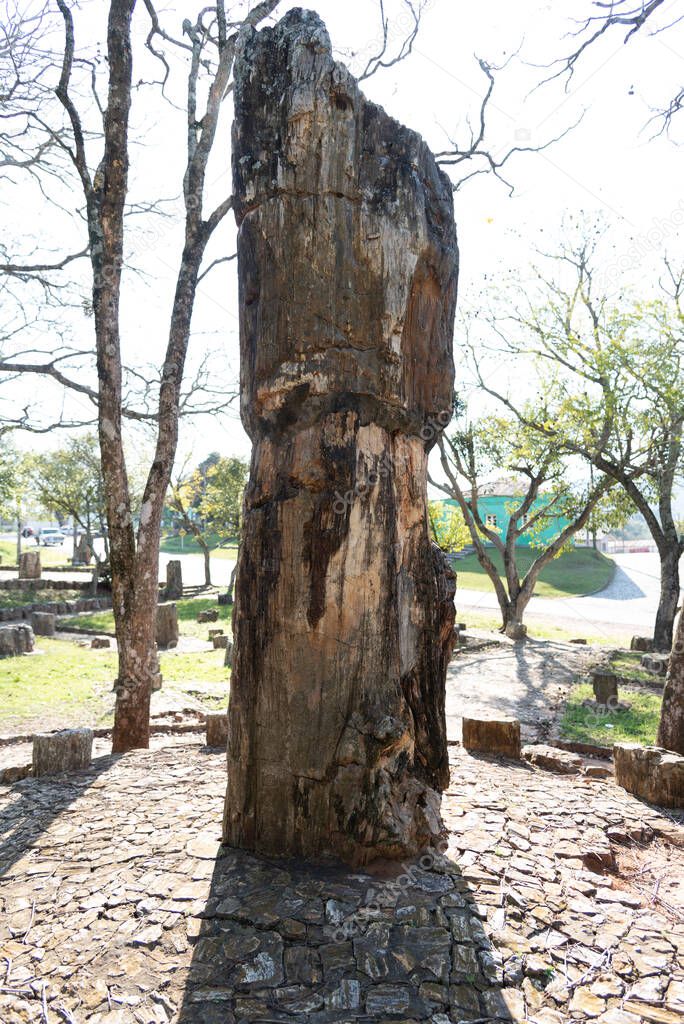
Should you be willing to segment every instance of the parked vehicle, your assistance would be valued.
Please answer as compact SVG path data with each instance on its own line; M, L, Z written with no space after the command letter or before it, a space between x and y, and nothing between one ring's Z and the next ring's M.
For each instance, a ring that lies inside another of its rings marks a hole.
M39 542L45 546L61 546L65 542L66 538L62 531L58 529L47 528L40 531Z

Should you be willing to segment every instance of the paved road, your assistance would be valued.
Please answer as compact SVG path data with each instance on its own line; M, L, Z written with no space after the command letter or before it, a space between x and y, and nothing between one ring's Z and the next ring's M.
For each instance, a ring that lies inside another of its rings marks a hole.
M657 555L648 553L613 555L617 568L614 578L607 588L596 594L583 597L557 598L532 597L526 616L527 620L540 619L559 621L577 628L578 634L587 633L609 637L616 632L629 632L646 635L652 632L659 595L659 564ZM494 592L478 592L458 588L457 606L461 612L468 608L498 611L498 606Z

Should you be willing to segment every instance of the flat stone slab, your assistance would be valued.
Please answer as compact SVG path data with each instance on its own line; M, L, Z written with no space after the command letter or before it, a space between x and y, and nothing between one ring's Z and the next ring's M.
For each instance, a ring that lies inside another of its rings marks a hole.
M627 791L649 802L660 806L680 809L684 807L684 757L673 752L654 746L643 746L633 743L618 743L613 748L616 782Z
M520 727L519 720L511 716L501 716L497 717L485 716L464 716L462 720L462 743L464 748L470 751L500 755L519 760L521 750Z
M582 770L583 761L581 756L562 749L543 744L531 744L523 747L522 754L523 759L537 767L547 771L565 775L577 774Z
M405 1022L436 1024L487 1019L529 1021L535 1024L668 1022L678 1024L684 1011L684 934L673 913L681 913L684 855L681 826L609 783L528 772L523 766L474 758L452 747L452 782L443 802L448 835L447 858L351 871L333 866L269 861L219 847L226 755L183 744L99 760L78 775L20 781L0 792L0 869L3 909L0 915L0 1020L5 1024L43 1021L41 990L45 981L48 1020L98 1024L209 1024L268 1021L321 1024ZM620 856L612 874L588 868L583 857L604 858L610 845Z

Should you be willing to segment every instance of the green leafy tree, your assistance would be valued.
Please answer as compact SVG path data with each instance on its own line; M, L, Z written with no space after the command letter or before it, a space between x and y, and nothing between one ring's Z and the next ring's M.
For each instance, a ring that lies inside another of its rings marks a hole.
M88 547L93 550L93 533L96 528L106 535L106 507L98 441L95 433L72 437L63 447L40 455L32 455L29 464L32 491L42 508L62 520L71 519L83 531ZM74 533L74 555L76 554L77 532L75 528Z
M684 540L677 523L674 494L684 479L684 273L667 264L657 297L645 301L622 298L617 305L595 283L595 266L599 261L598 239L566 245L550 261L553 269L536 268L539 294L530 298L529 286L514 283L503 315L493 316L490 325L509 353L537 361L539 398L534 407L520 405L480 377L481 386L514 413L526 429L533 430L569 454L578 455L623 488L632 505L642 514L657 549L660 562L660 596L654 630L655 648L669 651L680 590L679 562L684 550Z
M242 499L248 471L247 462L236 457L223 457L212 455L195 470L181 475L171 484L167 500L169 506L179 519L187 533L194 537L203 554L204 562L205 586L211 586L211 551L223 545L229 538L239 536Z
M447 554L457 553L470 543L470 532L460 508L453 508L439 501L429 501L428 506L428 515L431 535L436 544Z
M575 534L585 526L613 485L608 477L601 475L598 480L586 486L571 482L568 463L558 444L513 417L488 416L440 439L439 446L442 468L447 481L443 483L431 478L431 483L458 502L480 564L491 580L502 613L502 632L513 639L522 639L526 634L523 618L542 569L567 548ZM516 492L507 504L508 521L504 532L488 523L480 504L482 486L493 472L503 472L516 482ZM517 562L517 547L523 535L530 536L538 554L523 577ZM487 542L499 552L503 560L505 579L501 579L487 548ZM549 537L549 527L555 528Z

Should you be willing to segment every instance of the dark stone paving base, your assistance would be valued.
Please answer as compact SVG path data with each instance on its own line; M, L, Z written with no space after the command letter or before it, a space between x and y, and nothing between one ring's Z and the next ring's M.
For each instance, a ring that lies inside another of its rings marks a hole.
M517 1020L540 1024L592 1019L603 1024L679 1024L684 1010L684 937L677 879L682 877L681 829L671 820L607 783L551 776L528 767L475 759L454 747L451 786L443 805L450 836L447 855L407 866L385 865L366 871L265 861L236 851L220 851L218 838L225 779L225 756L187 745L100 759L90 771L52 780L26 780L0 790L0 1021L111 1024L233 1024L237 1022L433 1022ZM623 857L645 851L650 863L631 878L615 873Z

